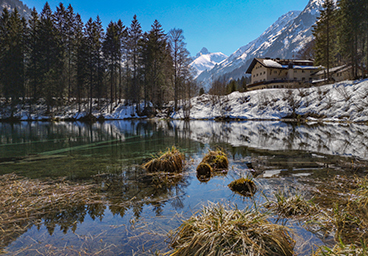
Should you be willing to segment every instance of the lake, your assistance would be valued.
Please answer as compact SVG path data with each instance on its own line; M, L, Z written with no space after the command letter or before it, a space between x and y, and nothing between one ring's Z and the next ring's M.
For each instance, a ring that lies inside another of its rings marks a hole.
M313 123L301 124L267 121L237 122L142 120L128 120L89 124L76 122L42 122L0 123L0 175L13 173L26 178L43 180L64 178L76 184L93 184L101 200L93 204L68 205L55 212L44 212L37 221L22 220L22 230L2 240L0 250L4 254L32 255L39 253L44 254L95 255L149 255L168 252L169 231L177 229L183 221L196 213L211 202L232 203L241 209L263 204L277 192L282 191L289 194L301 194L307 198L315 197L317 190L336 177L358 175L365 175L368 158L368 125L330 123L324 124ZM185 153L186 167L182 174L168 177L164 174L148 175L141 166L161 151L165 151L173 146ZM325 234L306 228L302 223L285 219L277 219L294 230L296 243L295 250L297 255L309 255L314 247L322 245L334 246L333 234ZM196 169L206 152L222 147L229 159L229 169L206 180L197 180ZM257 193L252 198L233 193L227 186L232 180L252 174L258 187ZM318 198L313 202L328 205L339 199L337 194L331 193Z

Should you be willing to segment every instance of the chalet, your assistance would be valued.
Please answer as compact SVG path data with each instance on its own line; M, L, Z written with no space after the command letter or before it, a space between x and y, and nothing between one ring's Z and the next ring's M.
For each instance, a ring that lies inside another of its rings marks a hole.
M345 80L353 79L352 76L352 66L344 65L336 67L334 67L329 69L329 71L330 77L333 81L338 82ZM313 74L312 73L313 80L313 84L316 84L325 83L327 79L327 69L323 69L319 71ZM361 74L363 72L359 72L361 76Z
M266 58L254 58L252 62L246 72L247 74L251 74L251 83L248 87L249 90L268 88L288 88L295 87L303 83L312 83L312 75L316 73L321 67L315 67L312 60L281 59L277 58L276 59Z

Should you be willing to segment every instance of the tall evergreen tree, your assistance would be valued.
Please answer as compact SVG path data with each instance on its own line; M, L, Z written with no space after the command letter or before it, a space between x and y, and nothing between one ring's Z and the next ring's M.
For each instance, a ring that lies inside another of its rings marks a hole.
M144 89L144 93L145 107L148 101L150 101L158 108L162 107L163 103L163 91L166 86L165 69L165 65L168 57L167 48L167 39L166 35L163 30L161 24L156 20L155 20L148 34L146 34L143 54L144 72L145 76Z
M39 68L42 75L40 83L42 87L42 95L45 99L48 107L48 111L50 111L50 107L54 104L53 97L63 97L63 88L59 78L61 76L63 68L63 53L62 44L56 28L54 18L52 12L47 1L40 15L39 45L40 53L40 63Z
M132 21L128 31L129 35L128 51L129 61L131 63L130 67L132 71L132 81L130 89L130 97L134 102L139 103L141 96L141 83L139 75L141 62L142 38L142 31L141 26L137 19L135 14Z
M41 70L39 66L40 65L41 51L40 46L41 48L40 41L40 22L39 15L34 7L31 13L31 16L28 21L28 27L27 32L26 43L27 61L26 59L27 67L26 76L28 81L29 87L29 96L33 98L35 102L41 95L40 83L42 75L40 72Z
M334 49L333 44L336 40L335 34L333 34L334 30L332 29L334 25L336 13L335 5L333 0L326 0L323 5L323 9L321 10L319 19L317 20L316 24L313 29L313 33L316 39L315 42L315 60L317 65L322 65L326 67L327 73L326 77L328 81L331 79L329 71L332 66L334 53Z
M25 70L24 67L24 39L26 24L24 19L21 19L17 9L16 9L9 15L8 11L4 8L0 23L0 64L0 74L1 72L0 83L2 86L2 90L5 98L11 100L12 106L13 107L19 102L19 98L25 96L24 75Z

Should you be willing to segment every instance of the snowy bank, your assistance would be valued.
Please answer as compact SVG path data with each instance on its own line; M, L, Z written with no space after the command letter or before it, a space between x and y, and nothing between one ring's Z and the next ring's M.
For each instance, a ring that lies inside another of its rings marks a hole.
M337 121L368 122L368 79L357 81L345 81L334 84L317 87L294 89L268 89L252 91L242 93L236 92L226 96L202 95L191 99L191 104L190 119L232 119L255 120L278 120L290 117L303 117L310 120ZM172 114L170 118L177 119L181 119L185 117L182 108L179 111Z
M225 96L203 95L192 98L190 112L184 111L182 107L176 112L168 111L173 109L173 101L169 104L165 111L156 113L156 117L166 117L174 119L182 119L187 118L195 120L205 119L212 120L218 119L266 120L279 120L287 118L304 118L310 120L327 121L368 122L368 79L356 81L346 81L324 86L298 89L268 89L252 91L242 93L236 92ZM18 105L13 116L21 120L48 120L52 119L67 120L75 120L82 119L88 115L89 106L86 102L80 106L75 102L63 107L53 108L50 114L46 114L47 107L42 102L36 105ZM98 106L98 101L94 100L92 113L94 117L109 120L116 120L146 118L143 102L139 105L131 105L123 103L115 104L111 112L109 101L104 102ZM7 119L10 115L10 107L3 103L0 107L0 119Z

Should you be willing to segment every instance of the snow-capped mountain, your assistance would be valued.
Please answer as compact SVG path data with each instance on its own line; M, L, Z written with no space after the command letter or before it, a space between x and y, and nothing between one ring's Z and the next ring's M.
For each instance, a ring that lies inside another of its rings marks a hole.
M26 17L26 18L30 17L31 11L27 6L28 5L23 4L23 2L19 0L0 0L0 13L5 8L9 10L9 11L13 11L16 7L22 17Z
M196 55L193 59L194 59L190 64L191 67L193 67L193 75L196 77L203 71L212 69L213 67L221 62L227 58L228 56L220 52L212 53L209 52L207 48L203 47L201 51L198 53Z
M237 79L244 75L253 58L258 57L285 58L294 58L297 52L313 39L312 28L316 21L323 4L323 0L310 0L307 6L302 12L298 11L291 11L282 16L273 24L259 37L255 40L240 48L217 66L214 66L211 70L203 71L195 80L208 89L212 81L220 77Z

